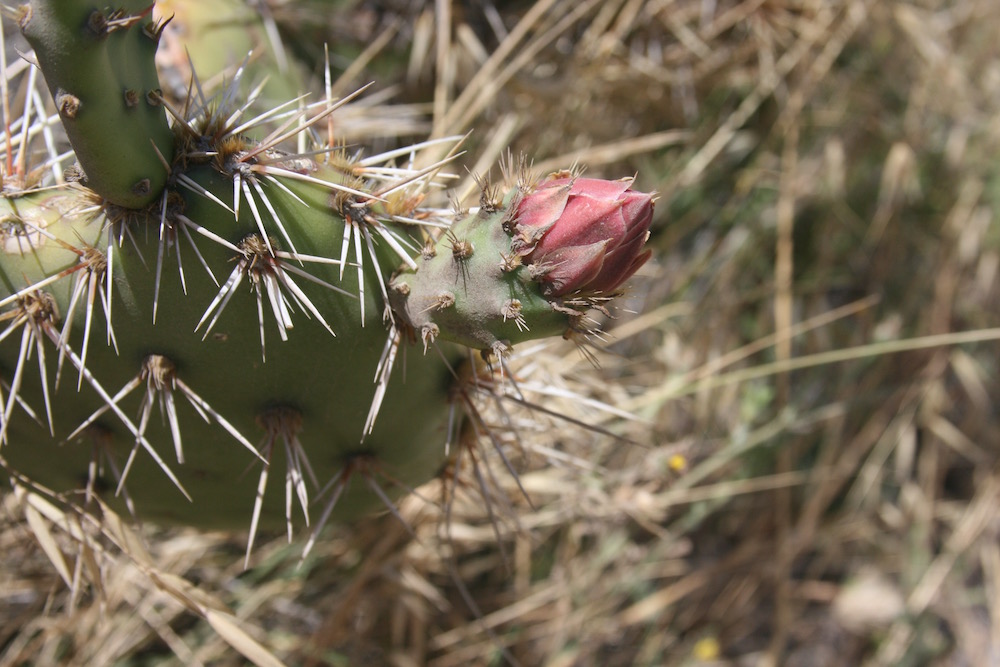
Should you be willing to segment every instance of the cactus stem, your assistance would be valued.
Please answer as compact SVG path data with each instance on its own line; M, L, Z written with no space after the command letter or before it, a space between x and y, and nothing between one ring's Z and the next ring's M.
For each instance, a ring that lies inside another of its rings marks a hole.
M124 3L128 8L103 11L84 4L34 0L30 8L22 11L19 22L22 32L33 48L77 158L86 174L88 186L104 198L126 208L142 208L157 198L166 182L166 173L161 168L157 154L172 154L173 136L165 114L154 105L140 103L158 84L153 58L156 43L150 40L150 14L154 3L140 7L134 2ZM106 127L116 128L114 133L103 132Z
M257 416L257 421L266 433L257 448L265 461L260 474L253 509L245 559L245 568L248 568L263 506L270 466L273 459L275 448L280 438L285 455L286 472L285 477L285 512L287 535L290 544L293 538L293 522L292 515L293 495L298 500L307 528L310 524L308 491L305 478L307 474L316 489L319 485L305 451L300 442L298 436L302 429L302 416L297 410L283 406L267 409Z

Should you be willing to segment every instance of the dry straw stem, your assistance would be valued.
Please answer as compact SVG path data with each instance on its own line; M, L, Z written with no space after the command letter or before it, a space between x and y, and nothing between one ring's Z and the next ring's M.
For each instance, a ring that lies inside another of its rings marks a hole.
M457 485L424 487L398 507L417 540L392 515L329 530L300 568L298 548L279 535L258 538L259 568L238 577L245 537L140 530L157 570L188 578L237 613L240 628L288 664L497 664L501 647L523 665L986 665L1000 642L1000 550L997 546L997 338L1000 185L994 160L1000 149L1000 61L995 46L1000 9L992 0L938 2L621 0L594 4L549 0L513 8L487 2L459 12L458 3L424 3L413 16L351 8L354 31L399 29L373 64L397 58L399 85L433 84L409 100L430 107L438 135L471 129L469 162L479 173L507 148L529 149L539 166L561 156L586 156L589 176L639 173L639 182L660 192L656 261L638 275L593 367L568 343L528 348L509 365L508 385L518 398L543 402L545 413L508 400L483 405L484 419L518 472L527 500L490 443L465 463ZM202 623L192 625L173 596L136 598L111 569L70 593L63 582L95 560L42 512L47 528L22 513L4 515L0 660L87 658L101 645L123 662L156 655L184 664L240 664L245 660ZM853 593L874 581L885 605L879 613ZM552 411L600 426L627 441L573 426ZM275 17L294 16L301 3L272 3Z
M138 535L112 510L102 503L98 514L79 513L71 504L66 510L45 497L54 495L42 489L43 494L26 486L15 477L8 512L23 512L29 529L75 599L85 594L84 590L93 587L105 603L119 598L126 604L136 607L147 631L155 632L178 657L201 663L186 644L170 627L169 618L184 610L205 620L230 647L261 667L276 667L284 664L250 634L254 631L228 611L224 603L178 574L160 569ZM58 624L43 628L37 636L21 635L28 641L0 664L17 664L21 652L37 652L42 658L36 664L55 664L59 659L59 644L67 639L64 633L107 622L105 605L93 605L63 619L67 625ZM90 638L82 631L73 639L82 645L80 658L91 664L107 664L136 646L136 633L144 630L132 622L125 633ZM160 598L160 606L147 608L144 598L135 595L136 586ZM168 609L166 619L162 606L165 602Z

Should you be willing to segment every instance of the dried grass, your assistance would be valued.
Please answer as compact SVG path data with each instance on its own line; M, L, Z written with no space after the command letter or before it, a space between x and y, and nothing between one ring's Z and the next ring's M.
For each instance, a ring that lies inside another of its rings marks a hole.
M435 135L474 130L470 162L479 172L509 148L527 151L545 168L580 158L593 174L639 173L639 184L660 191L655 259L636 279L594 367L568 343L532 348L515 361L512 381L546 413L510 402L488 406L487 417L520 475L519 486L493 452L466 463L452 503L434 483L399 508L416 539L391 515L333 529L300 567L300 548L277 536L259 546L253 570L241 572L244 535L205 535L147 527L134 533L109 512L94 520L50 503L26 482L6 496L0 529L0 664L265 664L420 665L500 664L505 657L522 665L987 665L1000 655L1000 560L998 506L997 338L1000 182L995 158L1000 140L1000 7L994 1L748 0L547 0L468 7L442 0L435 3L372 3L337 14L352 17L355 36L389 34L370 62L397 62L398 84L413 101L429 104ZM313 38L320 29L301 11L312 3L273 2L274 16Z

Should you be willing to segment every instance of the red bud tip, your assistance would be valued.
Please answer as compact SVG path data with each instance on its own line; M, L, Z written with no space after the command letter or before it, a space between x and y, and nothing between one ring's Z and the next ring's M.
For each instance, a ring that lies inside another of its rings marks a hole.
M516 219L516 237L521 245L516 249L526 263L537 266L547 296L560 296L572 293L611 294L649 259L651 252L643 249L652 219L653 207L652 194L631 190L632 179L612 181L587 178L569 178L560 176L544 181L520 201Z

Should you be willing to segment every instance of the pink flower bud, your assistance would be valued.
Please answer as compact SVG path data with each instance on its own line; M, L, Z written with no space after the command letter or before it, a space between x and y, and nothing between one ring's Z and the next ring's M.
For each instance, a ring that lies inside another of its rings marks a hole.
M607 295L613 292L649 259L652 251L641 249L648 237L653 211L652 195L630 189L632 179L612 181L587 178L572 178L561 173L543 182L520 201L515 222L515 247L526 263L535 267L535 273L541 277L544 292L551 297L578 292Z

